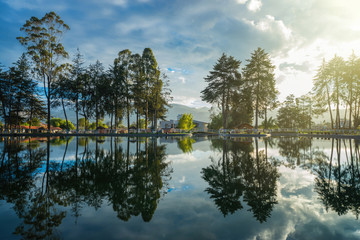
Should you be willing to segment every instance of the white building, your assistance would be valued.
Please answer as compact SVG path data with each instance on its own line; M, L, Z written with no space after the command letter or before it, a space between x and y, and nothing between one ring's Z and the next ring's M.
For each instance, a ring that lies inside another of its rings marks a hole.
M177 120L161 121L160 122L160 128L163 129L177 128L179 121L182 115L183 114L179 114L177 117ZM195 129L193 129L197 131L206 132L208 129L208 123L206 123L201 121L193 120L194 125L195 123Z

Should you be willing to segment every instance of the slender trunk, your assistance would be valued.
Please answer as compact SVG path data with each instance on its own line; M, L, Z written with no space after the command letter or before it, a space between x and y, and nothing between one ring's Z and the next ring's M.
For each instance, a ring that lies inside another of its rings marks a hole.
M267 107L265 107L265 117L264 121L265 119L264 129L267 129L268 127L267 114Z
M64 104L63 98L61 98L61 101L64 114L66 122L66 126L68 131L70 130L69 127L68 120L65 107Z
M115 112L111 111L111 120L110 118L111 122L111 130L113 130L113 117L114 113Z
M78 95L76 95L76 133L80 132L79 131L79 126L78 111L79 113L78 104Z
M130 105L128 96L126 100L127 100L127 123L128 131L130 128L130 108L129 104Z
M95 129L99 128L98 127L98 104L96 99L95 108L95 116L96 120Z
M348 105L346 105L344 117L344 124L343 128L345 129L346 127L347 113L347 111Z
M226 117L225 106L225 95L223 92L222 101L222 109L223 125L223 129L226 129L226 119L227 115Z
M330 116L331 122L331 127L333 130L334 126L334 123L332 113L330 98L329 93L328 86L326 86L327 95L327 99Z
M352 85L351 83L350 90L349 109L349 129L353 128L352 127L352 113L353 97Z
M147 131L148 121L148 101L146 101L146 107L145 122L145 133Z
M51 126L50 125L51 109L50 110L51 98L50 93L51 87L50 89L51 77L49 76L47 76L47 90L46 92L45 85L45 80L46 76L44 74L44 87L45 95L47 98L47 111L48 109L47 114L47 132L50 133Z

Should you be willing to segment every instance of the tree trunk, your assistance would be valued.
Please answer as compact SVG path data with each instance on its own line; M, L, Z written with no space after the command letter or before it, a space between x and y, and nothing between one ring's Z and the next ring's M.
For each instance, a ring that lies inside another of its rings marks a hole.
M330 116L331 122L331 129L335 128L334 127L334 123L332 113L330 98L329 93L328 87L326 87L327 93L327 99Z
M226 116L227 118L225 111L225 93L223 93L222 100L222 110L223 124L223 128L225 131L226 127Z
M70 130L69 127L67 116L64 104L63 99L62 97L61 100L62 105L65 118L66 122L67 130L69 131Z
M126 100L127 100L127 126L129 131L130 127L130 109L128 108L130 108L129 104L130 105L128 96Z
M79 126L78 121L79 123L78 116L78 110L79 112L78 107L78 94L76 97L76 133L80 132L79 131Z
M51 131L50 119L51 115L51 105L50 107L51 101L51 87L50 85L51 81L50 76L48 76L47 83L47 106L48 110L47 115L47 121L48 133L52 132Z

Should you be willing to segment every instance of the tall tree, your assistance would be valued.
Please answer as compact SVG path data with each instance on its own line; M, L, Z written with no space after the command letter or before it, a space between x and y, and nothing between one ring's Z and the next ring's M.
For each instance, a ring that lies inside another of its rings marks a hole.
M341 121L340 110L341 98L343 89L343 85L345 74L344 75L345 69L345 62L342 57L337 56L335 55L329 62L327 66L328 67L327 71L332 82L333 87L333 91L331 97L336 108L335 123L335 128L340 128L340 119Z
M14 75L16 83L15 82L16 88L16 97L15 107L14 111L16 112L16 118L14 122L16 126L20 126L20 123L26 118L25 113L27 106L27 99L31 98L32 96L36 96L37 90L37 85L35 81L31 78L30 73L30 69L31 67L25 54L23 54L15 64L15 66L12 71L14 71Z
M228 57L224 52L213 68L213 69L208 76L204 78L208 85L205 89L201 91L202 95L201 96L202 100L212 104L217 104L222 113L223 121L223 129L226 129L227 127L228 114L230 109L230 104L231 98L233 91L241 85L241 75L239 69L241 61L236 60L233 56Z
M142 57L138 54L133 54L132 57L131 71L131 75L133 83L131 90L133 94L133 101L134 107L136 111L136 126L137 130L139 129L139 125L140 117L143 113L143 108L145 101L145 81L143 75L143 70Z
M145 86L144 92L145 106L145 121L146 129L148 126L149 112L150 102L153 95L157 93L154 90L154 86L158 78L160 73L157 67L157 62L153 53L151 49L149 48L145 48L143 52L142 57L143 74Z
M17 38L21 44L27 48L27 52L31 57L34 64L34 68L37 74L43 83L44 87L44 92L47 99L48 112L47 121L48 127L48 131L50 131L50 117L52 93L51 85L55 81L66 65L61 62L63 58L67 58L68 54L65 50L61 42L61 38L64 32L70 29L68 25L54 12L48 12L43 18L39 19L36 17L31 17L29 21L28 19L20 30L24 32L24 36L18 37Z
M71 88L72 95L72 99L75 103L76 123L76 132L80 131L79 130L79 115L80 107L79 103L81 96L80 97L81 92L81 88L83 87L81 84L81 76L84 72L85 71L83 65L84 63L83 56L80 52L79 48L77 48L77 51L72 62L71 77L72 83L70 84Z
M118 87L117 91L122 91L117 94L118 96L122 95L123 96L125 101L124 102L126 113L127 122L128 130L130 127L130 115L132 111L132 97L131 86L132 84L131 71L132 55L130 50L129 49L125 49L125 50L120 51L117 58L115 58L114 63L114 70L115 70L117 74L116 75L115 82L114 82Z
M103 100L104 95L102 94L101 90L103 90L102 86L104 79L105 76L103 64L98 59L95 64L90 64L90 65L87 72L90 78L91 97L91 101L94 107L95 118L96 124L96 128L98 127L98 123L99 119L102 119L104 115Z
M329 112L331 123L332 129L334 125L333 115L332 114L331 101L332 83L329 77L327 70L327 65L325 59L323 59L322 64L319 68L315 77L313 80L313 84L314 84L313 90L315 94L315 100L321 107L325 107L327 104L327 109Z
M246 60L248 63L244 69L243 68L243 73L248 91L251 92L252 99L252 103L254 107L255 111L255 129L259 128L258 127L258 120L260 113L270 107L269 103L276 101L276 94L274 72L275 66L271 64L270 56L262 49L258 47L251 55L251 59Z

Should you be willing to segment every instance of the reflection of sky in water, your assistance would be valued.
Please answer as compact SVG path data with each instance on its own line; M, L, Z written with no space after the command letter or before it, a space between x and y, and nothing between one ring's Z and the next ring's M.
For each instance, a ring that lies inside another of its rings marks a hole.
M342 216L331 210L326 210L318 195L314 190L314 182L315 176L308 171L298 166L293 169L283 166L277 167L280 177L277 183L277 201L267 221L261 224L254 217L247 204L242 200L243 209L237 211L224 217L205 191L208 185L201 176L200 172L211 164L210 156L218 161L222 156L221 152L210 150L210 142L204 141L194 143L192 153L182 153L177 147L176 141L167 141L167 159L173 169L167 192L164 197L160 198L156 211L150 222L145 223L140 216L132 216L126 223L118 218L107 200L96 210L83 204L80 212L81 216L76 220L71 212L67 211L67 216L56 230L63 239L290 239L360 239L360 223L351 212ZM9 231L13 231L18 223L17 217L11 209L12 205L0 200L0 234L1 239L16 238ZM62 162L65 145L51 147L51 161ZM332 141L322 140L314 140L312 148L317 148L329 155ZM69 144L65 162L73 162L75 158L75 138ZM279 156L279 149L268 147L268 157L284 158ZM109 138L98 147L109 149ZM126 139L118 143L126 151L127 143ZM264 150L264 142L259 140L259 149ZM85 148L79 146L78 153L80 157ZM130 150L135 152L135 143L130 143ZM90 142L90 148L94 149L95 142ZM40 147L46 147L46 143L42 143ZM345 156L344 151L341 156Z

